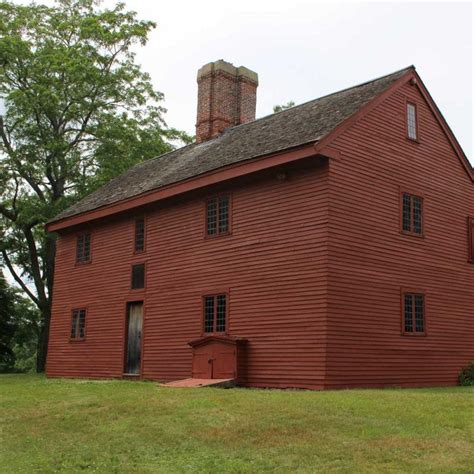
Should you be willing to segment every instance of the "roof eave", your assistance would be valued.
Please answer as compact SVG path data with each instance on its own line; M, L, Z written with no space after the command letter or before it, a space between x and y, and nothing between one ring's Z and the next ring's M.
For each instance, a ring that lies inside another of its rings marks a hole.
M295 148L248 160L231 165L153 190L82 213L60 219L46 224L46 231L55 232L74 226L80 225L90 221L106 217L181 194L199 189L225 181L302 159L318 155L314 141Z

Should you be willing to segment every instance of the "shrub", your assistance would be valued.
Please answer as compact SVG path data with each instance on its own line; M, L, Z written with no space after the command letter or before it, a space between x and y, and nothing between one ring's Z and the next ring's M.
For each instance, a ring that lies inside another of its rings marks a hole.
M471 362L462 370L459 376L459 384L462 386L474 386L474 362Z

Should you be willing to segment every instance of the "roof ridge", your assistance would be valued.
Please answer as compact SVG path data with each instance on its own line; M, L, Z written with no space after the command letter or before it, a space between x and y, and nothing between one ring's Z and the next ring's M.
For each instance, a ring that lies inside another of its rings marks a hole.
M225 130L223 134L231 131L237 128L249 125L261 120L263 120L273 116L289 112L295 109L303 106L340 93L370 84L396 74L400 73L404 71L412 70L416 70L415 65L411 65L406 67L385 75L351 86L345 88L301 103L293 106L287 109L272 113L256 119L250 122L247 122L242 124L236 125Z
M388 77L403 72L401 71L415 70L414 64L406 67L364 82L351 86L345 88L295 105L290 108L278 112L274 112L245 123L232 126L225 130L217 136L203 143L209 143L238 128L250 125L273 116L289 112L308 104L340 93L370 84ZM145 164L158 159L176 151L184 149L193 145L198 145L198 143L194 142L175 149L174 149L160 155L150 158L131 167L130 170L131 170Z

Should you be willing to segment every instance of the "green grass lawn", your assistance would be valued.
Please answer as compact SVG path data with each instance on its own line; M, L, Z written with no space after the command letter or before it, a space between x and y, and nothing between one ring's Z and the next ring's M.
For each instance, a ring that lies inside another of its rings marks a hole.
M85 470L100 472L348 472L474 472L474 390L470 388L335 391L325 392L242 389L182 389L160 388L151 382L51 380L38 376L16 375L0 375L0 472L74 472Z

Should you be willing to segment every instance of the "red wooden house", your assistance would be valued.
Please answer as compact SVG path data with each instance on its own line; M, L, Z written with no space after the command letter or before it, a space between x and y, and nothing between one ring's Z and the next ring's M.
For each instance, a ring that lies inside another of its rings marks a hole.
M257 75L250 70L220 61L202 67L198 74L197 142L134 167L58 216L47 227L58 234L56 268L47 370L49 376L109 378L128 376L165 381L189 378L235 378L246 386L314 388L453 385L461 368L474 358L474 171L413 66L255 121Z

